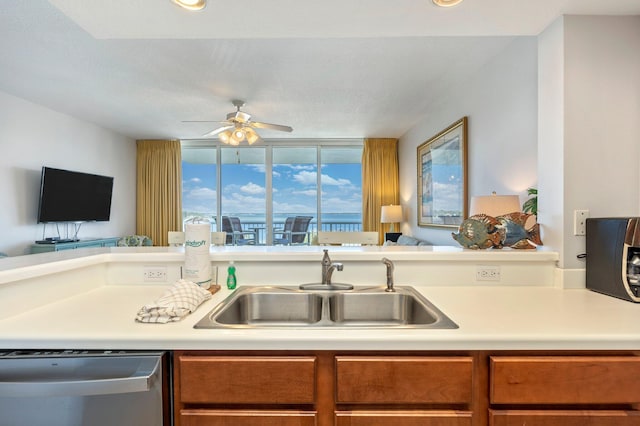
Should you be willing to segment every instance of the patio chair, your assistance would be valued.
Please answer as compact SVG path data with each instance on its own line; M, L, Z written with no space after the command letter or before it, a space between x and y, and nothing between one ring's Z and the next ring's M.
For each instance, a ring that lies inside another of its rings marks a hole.
M295 217L287 217L285 221L283 229L274 229L274 233L273 244L275 245L279 244L284 245L291 245L291 233L295 219Z
M243 231L240 219L237 217L222 216L222 227L224 232L226 232L226 240L228 244L239 245L253 245L257 244L258 237L257 234L257 230L247 231Z
M308 230L310 222L313 218L313 216L296 216L292 226L291 235L291 244L304 244L309 245L310 243L309 233Z

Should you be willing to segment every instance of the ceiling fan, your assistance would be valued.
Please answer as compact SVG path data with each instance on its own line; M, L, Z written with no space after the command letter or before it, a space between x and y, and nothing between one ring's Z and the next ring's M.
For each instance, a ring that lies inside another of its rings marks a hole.
M260 135L253 129L268 129L289 132L293 130L290 126L275 124L253 121L250 114L240 110L246 103L241 100L233 100L232 103L236 107L236 111L227 114L225 121L183 121L186 122L205 122L220 123L221 126L203 135L202 137L209 137L217 135L223 143L231 145L238 145L245 140L250 145L261 140Z

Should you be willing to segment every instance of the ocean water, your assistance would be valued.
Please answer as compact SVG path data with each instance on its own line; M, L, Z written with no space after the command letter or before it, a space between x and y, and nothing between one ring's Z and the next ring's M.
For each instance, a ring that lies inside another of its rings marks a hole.
M322 223L343 223L356 224L362 222L362 215L359 213L328 213L322 215ZM243 223L266 223L266 217L264 214L242 213L223 213L227 216L238 216ZM273 215L273 223L284 223L287 217L294 216L315 216L310 223L317 224L318 220L317 216L312 213L278 213ZM212 222L216 222L212 214L207 213L187 212L183 212L183 217L184 221L194 217L202 217L206 218Z
M318 230L318 222L315 216L310 223L308 230L311 235L315 235L319 230L326 231L348 231L350 232L362 230L362 219L360 213L329 213L322 216L322 226ZM258 231L259 244L263 244L266 240L266 216L262 214L236 213L226 213L227 216L236 216L240 218L243 229L256 228ZM294 216L313 216L313 214L305 213L286 213L281 214L275 214L272 223L274 229L281 229L287 217ZM214 232L217 227L214 217L208 217L211 223L212 229ZM194 216L201 217L205 215L192 213L190 214L185 214L185 221Z
M329 213L322 215L322 222L341 223L362 223L362 217L360 213ZM236 216L240 218L242 222L259 223L266 223L266 217L264 214L230 213L227 216ZM284 223L287 217L296 216L314 216L310 223L317 223L318 221L316 216L312 213L284 213L282 214L274 214L273 219L273 223Z

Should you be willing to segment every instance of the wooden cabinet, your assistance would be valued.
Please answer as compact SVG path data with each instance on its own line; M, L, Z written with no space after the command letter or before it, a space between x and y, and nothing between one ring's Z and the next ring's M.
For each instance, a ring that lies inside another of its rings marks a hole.
M336 356L336 363L336 402L358 404L467 404L471 403L472 385L472 357L366 357Z
M472 426L472 413L467 411L458 411L450 410L446 411L430 410L400 411L387 410L389 411L366 411L344 412L336 412L335 421L335 426Z
M491 426L601 426L635 426L640 425L640 412L632 411L608 410L498 410L490 410L490 422Z
M181 399L182 403L222 404L313 404L315 400L315 356L293 356L269 357L239 356L235 357L215 356L185 356L179 358L181 374L180 379Z
M50 244L32 244L30 247L31 254L76 249L80 248L101 247L115 247L120 238L115 237L111 238L84 240L70 242Z
M320 351L311 353L303 352L279 353L174 352L175 414L176 426L205 426L248 425L255 426L286 425L341 426L472 426L473 374L473 358L469 356L395 355L391 353L381 353L369 356Z
M490 425L495 426L525 425L530 426L576 425L609 426L640 425L640 416L633 406L640 402L640 357L634 356L491 356L490 361Z
M188 409L181 412L179 424L183 426L209 426L213 425L218 426L316 426L316 414L312 412L298 412L291 410L282 410L278 411L268 410L230 410Z
M317 361L315 356L225 355L214 355L174 354L175 417L176 425L189 426L273 426L313 426L317 425L314 405L316 398L316 365Z
M562 353L469 351L463 352L419 352L281 351L277 352L223 351L176 351L174 355L174 401L176 426L487 426L640 426L640 357L631 352L566 352Z

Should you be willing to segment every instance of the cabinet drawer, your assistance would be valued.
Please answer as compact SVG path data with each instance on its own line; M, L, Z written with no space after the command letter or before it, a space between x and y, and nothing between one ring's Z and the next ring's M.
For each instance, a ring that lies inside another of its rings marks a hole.
M316 426L316 412L301 412L284 410L282 411L257 411L209 410L181 410L180 421L181 426Z
M346 411L342 412L336 412L335 419L335 426L471 426L472 422L472 416L470 412L464 411L398 411L394 412L372 411Z
M588 411L557 411L553 410L549 411L521 410L490 410L490 426L583 426L587 425L592 426L636 426L640 425L640 413L632 411L600 411L596 410Z
M213 356L180 356L179 361L179 370L180 400L185 403L283 404L313 404L315 397L316 356L253 357L239 356L235 357Z
M626 356L609 356L565 357L561 356L533 357L491 357L490 390L490 399L492 404L589 404L635 403L640 401L640 357Z
M472 357L363 357L337 356L336 361L336 383L337 391L336 402L341 403L391 404L396 403L448 403L453 404L470 402L472 391Z

